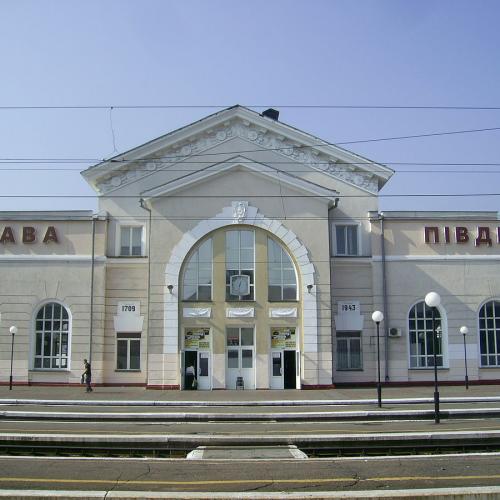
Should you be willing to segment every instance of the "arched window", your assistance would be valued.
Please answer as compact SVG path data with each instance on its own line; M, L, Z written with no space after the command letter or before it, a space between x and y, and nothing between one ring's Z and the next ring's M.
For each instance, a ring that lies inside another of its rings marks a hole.
M269 301L276 301L297 300L297 283L295 269L290 257L286 251L276 242L271 238L268 237L268 297Z
M409 312L409 331L410 353L410 368L425 368L434 366L434 345L433 338L432 309L423 301L414 305ZM436 340L437 348L436 352L437 362L437 366L443 366L443 336L441 316L437 308L435 313L436 331Z
M41 307L36 316L35 325L34 369L68 369L69 341L70 322L68 311L64 306L58 303L47 303Z
M481 366L500 366L500 301L493 300L486 303L480 308L479 315L480 352L480 362Z
M210 237L200 245L190 257L185 269L183 284L183 300L202 301L210 301L212 297L212 240Z

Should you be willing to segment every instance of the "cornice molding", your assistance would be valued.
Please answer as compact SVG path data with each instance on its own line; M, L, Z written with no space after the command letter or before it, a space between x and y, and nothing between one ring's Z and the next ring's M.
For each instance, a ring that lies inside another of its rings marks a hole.
M379 188L379 179L384 183L391 174L376 164L366 160L366 167L371 167L372 171L368 171L359 164L360 157L342 150L337 156L324 150L333 148L326 143L322 145L320 140L306 142L289 137L284 133L287 127L283 126L283 133L273 130L279 123L262 124L250 121L239 116L234 116L219 125L215 125L209 129L200 131L167 147L150 152L149 156L154 155L154 159L148 161L148 156L136 158L107 172L101 167L93 176L91 172L83 174L101 195L105 195L155 173L199 155L216 146L235 138L243 139L258 149L268 149L285 158L302 164L375 195ZM358 164L349 164L350 160Z

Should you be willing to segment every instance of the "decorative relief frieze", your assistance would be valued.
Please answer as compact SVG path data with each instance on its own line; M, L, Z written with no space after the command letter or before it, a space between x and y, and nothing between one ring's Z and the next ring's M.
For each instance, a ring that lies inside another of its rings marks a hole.
M243 223L246 217L248 209L248 202L244 201L234 201L236 202L232 202L233 216L233 223L235 224L239 224Z
M328 156L311 147L291 142L281 135L254 125L240 119L235 119L219 127L202 133L189 143L174 146L161 152L161 156L149 161L141 161L132 168L130 164L120 170L114 172L97 183L97 188L100 193L104 194L135 180L143 175L159 170L166 170L171 166L193 155L198 155L209 148L236 137L240 137L258 145L263 148L275 150L279 154L298 162L305 164L315 169L323 171L341 180L359 187L375 194L378 190L378 184L376 175L362 170L355 165L350 165L333 160Z

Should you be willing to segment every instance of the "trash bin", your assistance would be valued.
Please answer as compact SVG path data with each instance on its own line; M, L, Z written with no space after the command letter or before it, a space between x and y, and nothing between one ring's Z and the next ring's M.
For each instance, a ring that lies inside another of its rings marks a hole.
M236 380L236 389L239 390L244 390L244 384L243 377L239 376L238 376Z

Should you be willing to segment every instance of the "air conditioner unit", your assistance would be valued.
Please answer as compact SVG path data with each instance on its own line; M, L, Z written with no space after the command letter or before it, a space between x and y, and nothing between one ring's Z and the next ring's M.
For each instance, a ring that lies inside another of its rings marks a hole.
M394 328L394 327L389 329L389 337L401 337L402 333L401 328Z

